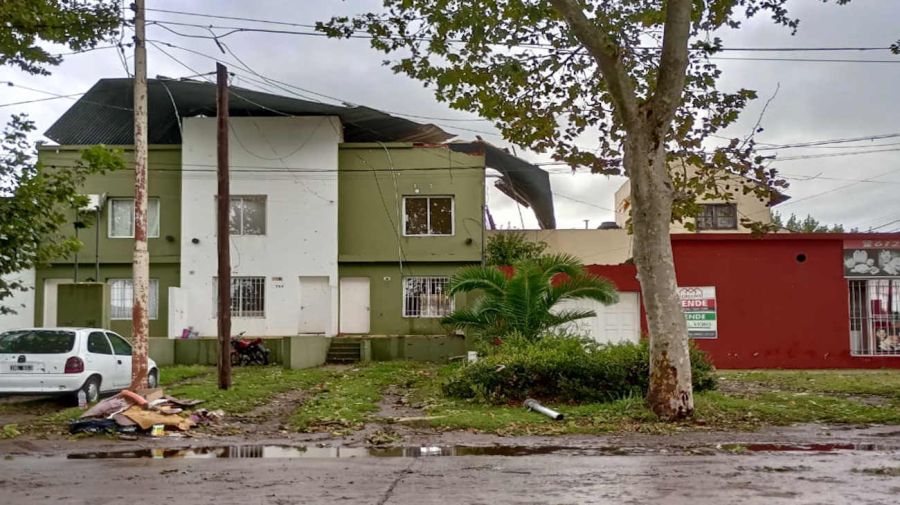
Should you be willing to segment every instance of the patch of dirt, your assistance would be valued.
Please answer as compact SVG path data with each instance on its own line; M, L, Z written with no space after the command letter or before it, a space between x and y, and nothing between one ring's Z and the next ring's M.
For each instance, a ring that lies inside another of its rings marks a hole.
M384 393L382 399L378 404L379 410L376 416L382 418L393 420L415 417L421 417L426 415L421 406L410 404L408 392L395 385L390 385Z
M779 393L783 392L808 393L802 389L788 388L782 389L771 384L760 382L742 380L738 380L720 377L718 380L717 391L728 395L746 398L753 398L766 393ZM809 394L817 394L840 398L864 405L881 407L888 406L892 403L890 398L877 395L844 393L832 392L813 392Z
M261 405L246 413L242 414L227 415L226 419L232 422L219 426L214 425L210 427L214 432L223 429L227 432L229 427L237 427L242 433L257 434L286 433L289 429L285 424L290 416L314 393L307 389L293 389L277 395L268 403Z

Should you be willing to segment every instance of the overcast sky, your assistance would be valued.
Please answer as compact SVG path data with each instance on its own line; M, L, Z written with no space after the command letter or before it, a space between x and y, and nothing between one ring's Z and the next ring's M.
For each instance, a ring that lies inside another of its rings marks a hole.
M861 63L719 60L724 73L720 88L728 90L744 87L758 90L761 98L747 109L738 124L724 134L745 136L754 124L766 99L781 85L765 116L758 142L775 144L900 134L900 57L885 51L856 52L727 52L724 57L889 60L893 63ZM238 33L224 39L231 49L258 74L351 102L394 112L447 118L431 121L467 140L477 135L499 145L507 145L488 121L450 121L479 118L441 105L423 85L382 66L383 55L370 49L366 40L335 40L293 35ZM811 214L822 221L866 228L884 225L879 231L900 230L900 136L892 138L777 151L779 157L856 153L860 151L894 151L775 162L774 166L791 177L790 200L776 208L783 213ZM814 0L794 0L789 6L802 20L796 36L760 17L739 30L722 33L726 47L883 47L900 38L900 0L863 0L841 7ZM319 0L289 1L267 0L148 0L146 7L308 24L333 16L379 9L379 0ZM588 218L591 228L612 219L613 195L624 179L587 174L552 173L558 228L583 228ZM50 76L31 76L10 68L0 68L0 80L49 92L67 94L86 91L100 77L125 77L125 68L114 48L69 56ZM529 209L517 209L515 203L494 188L488 194L488 204L499 226L535 228L537 224ZM24 112L37 122L40 133L46 130L73 101L62 99L0 108L0 116ZM147 37L228 60L232 57L221 54L213 41L179 36L157 26L149 26ZM149 75L186 76L195 73L149 46ZM248 22L149 12L148 19L229 26L251 26ZM214 71L214 60L164 45L165 51L198 72ZM48 95L15 87L0 87L0 104L42 98ZM537 162L549 159L519 150L518 155ZM184 33L203 33L194 28L170 26ZM259 87L239 77L236 86ZM273 25L252 25L278 29Z

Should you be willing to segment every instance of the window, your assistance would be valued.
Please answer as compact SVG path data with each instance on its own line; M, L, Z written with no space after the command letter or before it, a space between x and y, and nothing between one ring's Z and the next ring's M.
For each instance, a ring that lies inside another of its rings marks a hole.
M265 317L265 277L231 277L231 316L237 318L260 318ZM218 301L217 278L213 278L213 284L214 318L217 313Z
M730 203L725 204L700 204L703 209L702 213L696 219L697 230L736 230L738 227L736 204Z
M110 288L111 310L110 318L114 320L129 320L132 318L133 296L133 288L132 279L109 279ZM158 280L154 279L150 279L149 302L149 319L154 320L158 319L159 285Z
M111 238L134 238L134 233L135 215L134 202L134 198L114 198L109 201L109 216L108 236ZM159 237L160 231L159 217L160 207L160 202L158 198L148 198L148 238L154 238Z
M869 279L865 280L849 280L851 355L873 356L878 355L900 356L900 279Z
M123 338L115 333L107 332L107 335L112 345L115 354L121 356L132 356L132 345Z
M103 332L93 332L89 334L87 345L88 352L97 354L112 355L113 353L108 340Z
M403 298L403 317L437 318L447 315L453 310L453 298L447 294L450 277L408 277L404 279Z
M231 196L229 215L230 220L229 225L231 235L265 235L266 231L266 197L263 195L256 195L252 196Z
M439 197L404 197L404 235L413 236L454 235L453 217L454 207L453 198L448 196Z
M75 342L75 333L67 331L39 330L26 330L24 331L12 331L0 334L0 353L19 354L61 354L71 351Z

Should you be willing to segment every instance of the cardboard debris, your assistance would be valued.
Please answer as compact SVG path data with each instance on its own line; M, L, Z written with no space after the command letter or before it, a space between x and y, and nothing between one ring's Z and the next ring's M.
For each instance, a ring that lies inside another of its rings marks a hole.
M141 394L125 390L112 397L103 400L84 412L79 420L71 422L69 428L71 433L87 432L94 433L113 431L126 432L142 431L146 433L156 425L182 431L186 431L198 424L211 424L219 421L225 416L222 410L210 412L202 409L184 416L184 408L200 404L202 400L182 400L164 395L161 388L141 390Z

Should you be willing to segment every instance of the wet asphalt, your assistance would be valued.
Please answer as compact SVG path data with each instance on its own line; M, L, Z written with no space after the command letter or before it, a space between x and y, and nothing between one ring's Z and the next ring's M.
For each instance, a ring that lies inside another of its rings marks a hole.
M28 456L6 455L0 462L0 502L10 505L44 503L89 504L121 503L136 504L457 504L717 504L876 504L895 505L900 503L900 451L892 447L828 448L807 446L786 448L718 448L710 454L668 453L665 449L646 453L604 454L557 448L539 453L492 454L489 450L474 456L451 448L409 447L378 456L348 449L341 455L333 448L259 447L242 449L194 448L189 455L172 447L169 453L140 452L129 455L77 452Z

